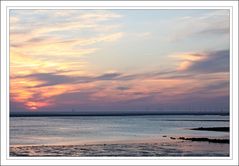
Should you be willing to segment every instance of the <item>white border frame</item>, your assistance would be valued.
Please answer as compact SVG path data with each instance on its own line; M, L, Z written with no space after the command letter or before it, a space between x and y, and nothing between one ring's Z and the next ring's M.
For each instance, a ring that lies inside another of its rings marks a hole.
M107 1L48 1L3 1L1 4L1 78L1 164L8 165L35 165L36 163L39 165L112 165L116 164L119 165L177 165L191 165L195 164L206 165L238 165L238 2L232 1L162 1L115 1L111 2ZM230 100L230 113L230 129L234 129L230 133L230 157L78 157L80 158L72 157L9 157L9 132L8 128L9 124L9 26L9 9L33 9L229 9L230 11L230 81Z

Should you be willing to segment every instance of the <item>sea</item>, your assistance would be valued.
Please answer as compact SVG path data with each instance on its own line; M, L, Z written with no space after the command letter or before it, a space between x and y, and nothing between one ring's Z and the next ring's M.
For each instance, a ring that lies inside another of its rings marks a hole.
M229 116L213 115L143 115L139 116L66 116L52 117L54 116L46 117L10 117L10 146L19 146L17 145L26 146L31 145L35 146L40 145L75 145L121 143L148 142L158 140L163 137L171 138L172 137L203 137L221 139L229 139L229 132L207 131L191 130L192 128L207 127L229 127Z

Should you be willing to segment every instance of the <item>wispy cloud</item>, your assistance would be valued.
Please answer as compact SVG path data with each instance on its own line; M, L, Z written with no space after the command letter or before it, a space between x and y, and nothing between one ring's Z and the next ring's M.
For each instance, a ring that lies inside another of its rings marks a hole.
M108 25L107 21L111 21L114 19L121 18L121 15L108 11L83 12L83 14L80 10L68 11L70 12L64 10L60 12L58 10L50 12L47 10L33 10L34 15L32 17L32 12L23 10L19 13L23 13L25 15L17 17L19 16L13 13L11 17L11 38L10 36L11 43L11 47L14 47L15 52L19 52L33 56L61 56L65 55L70 56L77 56L90 54L96 52L97 48L94 44L98 43L109 42L113 42L118 40L123 37L123 32L111 30L109 29L113 27L117 29L118 25L114 24ZM79 32L84 29L92 30L93 32L91 36L84 37L81 35L77 35L68 39L67 35L73 31L77 31ZM51 19L44 20L44 22L34 24L26 20L42 19L46 17L48 15ZM62 22L62 17L68 18ZM21 26L25 22L26 26ZM52 33L58 33L60 34L56 35ZM55 22L50 21L52 20L56 20Z
M174 20L175 22L175 27L171 27L171 34L169 34L169 40L175 42L186 39L193 36L212 35L225 35L223 34L229 35L230 28L229 15L229 10L213 11L212 9L212 12L208 13L200 17L196 17L190 16L186 17L182 17L179 19Z

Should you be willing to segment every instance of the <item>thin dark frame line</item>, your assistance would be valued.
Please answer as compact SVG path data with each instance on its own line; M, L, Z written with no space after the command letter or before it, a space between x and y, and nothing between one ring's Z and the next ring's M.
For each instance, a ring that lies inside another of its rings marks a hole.
M24 10L38 10L36 9L27 9L28 8L35 7L39 8L37 7L44 7L46 8L51 7L55 7L60 8L69 7L67 8L71 7L75 8L80 7L86 8L87 7L91 8L94 7L100 8L107 7L105 8L110 7L108 8L117 7L115 8L121 7L119 8L124 7L130 7L134 8L141 7L143 8L148 7L154 8L161 7L170 7L168 8L173 7L171 8L178 7L184 7L189 8L196 7L194 8L202 7L206 7L210 8L209 6L8 6L6 7L17 8L23 8L21 7L27 8L25 9L21 9ZM234 7L232 6L214 6L211 8L217 7L227 8L228 7ZM44 9L47 10L60 10L58 9ZM175 9L176 10L188 10L186 9ZM73 10L71 9L61 9L64 10ZM94 9L84 9L87 10L96 10ZM205 9L200 9L203 10L207 10L207 8ZM163 10L167 10L168 9L161 9ZM116 9L111 9L114 10L118 10ZM128 10L126 9L121 9L124 10ZM199 9L194 9L197 10L201 10ZM169 9L169 10L173 10L173 9ZM80 10L85 10L83 9L82 9ZM195 10L193 9L192 9L190 10Z
M47 1L51 2L60 1L66 1L64 0L40 0L43 1ZM176 1L174 0L150 0L153 1L163 1L161 2L168 1ZM106 0L87 0L89 1L93 1L102 2L102 1L106 2ZM4 1L22 1L20 0L1 0ZM225 0L211 0L212 2L217 1L227 1ZM147 1L145 0L130 0L133 1ZM209 0L195 0L198 1L204 1L204 2ZM180 0L183 1L193 1L191 0ZM116 0L109 0L113 2ZM27 1L33 1L31 0L24 0ZM70 0L73 1L79 1L77 0ZM230 0L233 1L239 1L237 0ZM121 0L117 0L119 1Z
M96 157L84 157L83 159L79 157L68 157L63 159L59 158L58 159L49 157L49 159L40 159L41 157L36 158L32 159L32 158L23 159L23 158L16 159L7 155L9 155L9 150L10 144L8 140L11 133L7 132L9 134L5 134L7 135L6 143L9 147L7 148L6 159L7 160L30 160L28 159L37 160L90 160L88 159L97 160L178 160L183 157L173 157L173 159L165 159L173 156L163 156L163 159L159 157L155 157L155 159L146 158L140 157L142 159L136 159L138 157L133 157L134 159L123 159L116 158L113 159L109 157L109 159L104 159ZM10 42L8 39L10 35L10 32L7 27L7 22L8 20L8 25L10 28L10 16L8 11L13 10L39 10L37 9L11 9L11 7L16 7L14 6L6 6L6 16L9 20L6 19L6 30L8 30L8 36L6 36L6 41L8 49L7 55L8 53L9 59L6 55L6 65L8 60L9 69L7 66L6 72L7 70L10 76ZM9 118L8 114L10 113L9 107L10 109L10 98L8 98L8 94L10 95L10 85L9 88L5 88L7 89L9 93L6 94L6 99L9 99L9 103L7 100L6 102L8 109L7 107L7 121L6 119L7 124L6 127L10 127L8 126ZM226 9L230 11L231 11L232 17L232 28L231 26L232 32L231 38L232 42L232 50L230 50L230 53L233 49L233 6L212 6L215 7L230 7L230 9ZM229 156L223 157L219 157L221 159L216 159L217 160L233 160L233 152L231 155L230 151L230 147L231 145L233 151L233 141L230 141L229 152ZM98 8L105 7L117 7L115 6L49 6L52 7L100 7ZM174 6L116 6L119 7L174 7ZM153 9L149 9L145 8L147 9L112 9L113 10L155 10ZM183 160L215 160L215 156L213 159L206 158L208 159L190 159L191 158L189 155L189 159L182 159ZM189 9L154 9L157 10L191 10ZM8 86L10 82L10 79L7 74L6 77L6 82ZM77 10L102 10L100 9L74 9ZM190 9L193 10L218 10L216 9ZM230 94L231 95L229 99L232 103L233 106L233 96L234 95ZM29 7L48 7L46 6L26 6ZM186 6L189 7L207 7L205 6ZM42 9L45 10L60 10L58 9ZM73 9L59 9L62 10L75 10ZM233 137L233 133L231 129L230 132L232 132L232 139ZM230 56L230 57L232 61L233 56ZM229 85L233 84L233 76L232 79L232 83ZM232 123L230 127L231 128L233 127ZM233 115L233 110L230 110L232 113ZM232 89L234 87L232 85L231 87ZM214 156L206 156L208 157L212 157ZM231 74L233 70L229 73ZM175 7L179 7L180 6L176 6ZM110 9L106 9L106 10L110 10ZM230 119L231 117L229 113ZM199 158L200 156L196 157ZM20 6L23 7L25 6ZM232 120L233 122L233 117ZM13 159L8 159L11 158ZM91 159L94 158L96 159Z
M52 2L59 1L66 1L64 0L40 0L43 1L48 1ZM163 1L161 2L168 1L176 1L174 0L150 0L153 1ZM100 2L105 1L106 3L106 0L87 0L90 1L95 1ZM4 1L21 1L19 0L1 0ZM211 0L212 2L217 1L227 1L225 0ZM145 0L130 0L133 1L147 1ZM191 0L180 0L183 1L193 1ZM24 0L27 1L33 1L31 0ZM79 1L77 0L70 0L73 1ZM207 0L201 0L202 1L209 1ZM230 0L233 1L239 1L237 0ZM116 0L111 0L113 2ZM196 1L200 1L200 0L196 0Z

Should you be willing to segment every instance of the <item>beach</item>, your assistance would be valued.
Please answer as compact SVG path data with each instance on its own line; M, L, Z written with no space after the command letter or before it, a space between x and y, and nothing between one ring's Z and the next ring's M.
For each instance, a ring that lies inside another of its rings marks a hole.
M40 157L38 156L45 157L145 157L160 157L164 156L168 157L173 156L206 156L204 157L213 156L229 156L229 144L223 143L194 142L189 141L171 140L167 140L166 139L153 143L138 143L100 144L78 145L59 145L43 146L45 145L39 146L16 146L10 148L10 156L18 156L25 157L23 156L36 157Z

